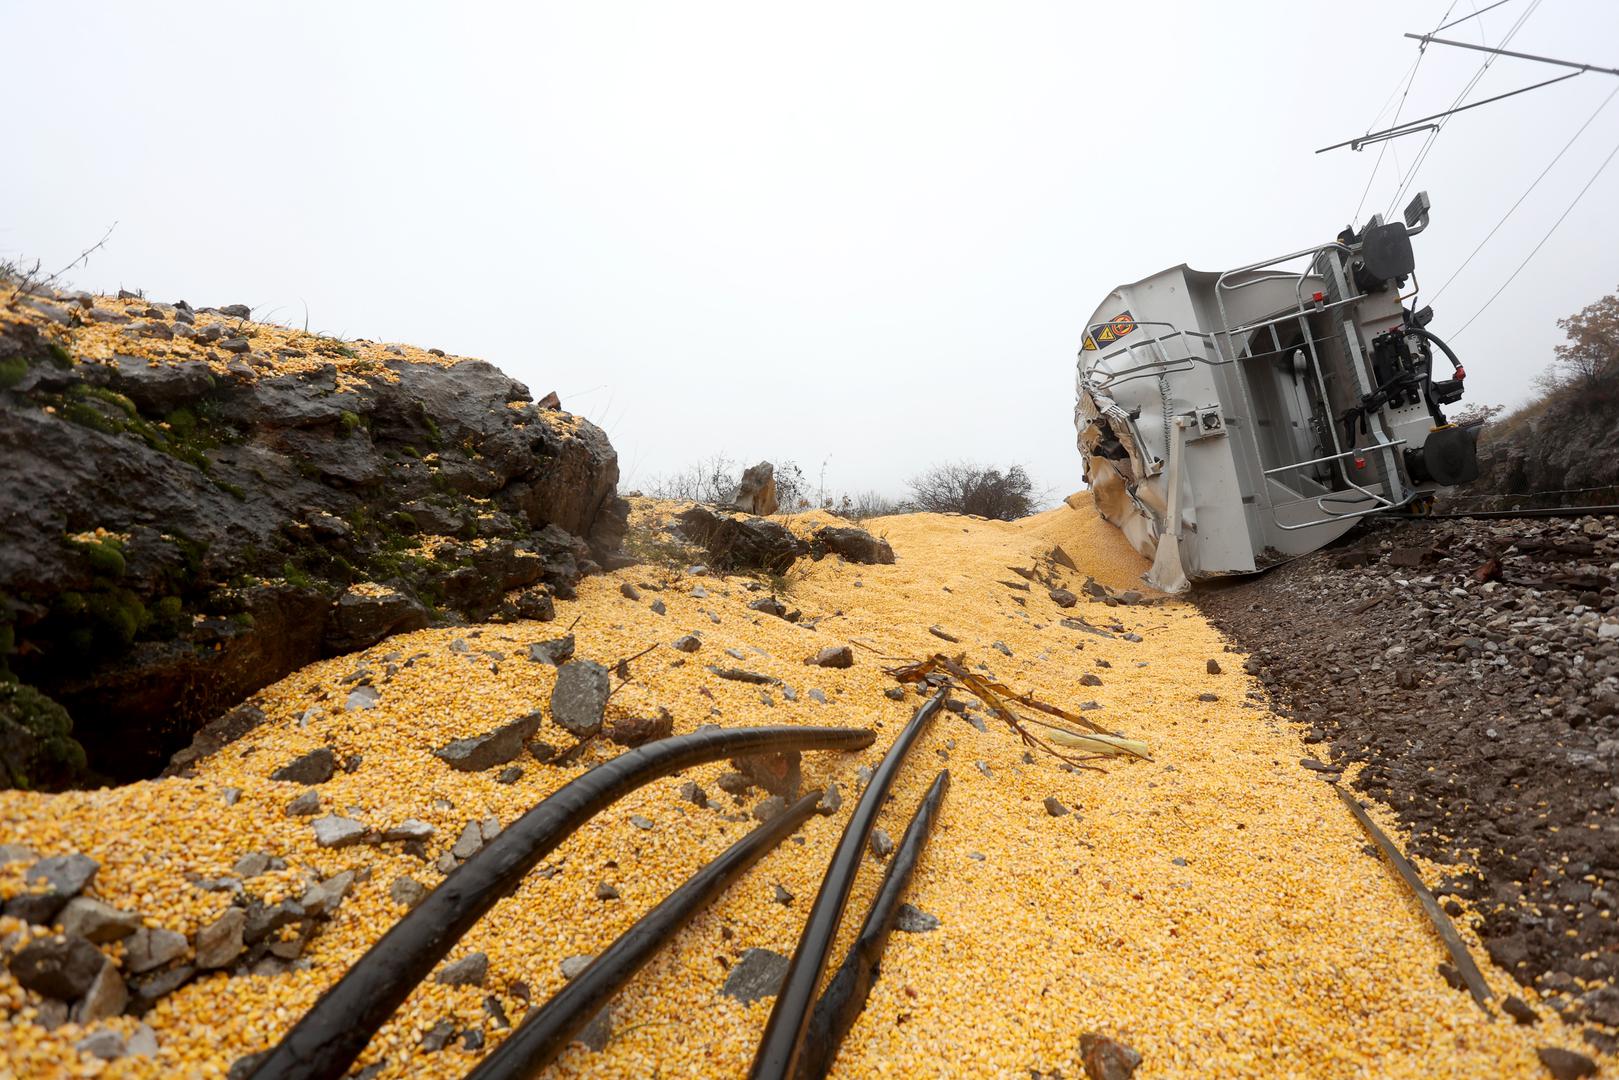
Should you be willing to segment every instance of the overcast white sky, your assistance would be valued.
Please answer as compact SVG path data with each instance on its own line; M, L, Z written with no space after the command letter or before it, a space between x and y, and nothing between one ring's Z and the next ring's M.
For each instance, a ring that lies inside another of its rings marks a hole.
M621 455L626 488L710 454L795 461L834 490L902 491L904 478L940 458L1021 463L1058 494L1080 486L1071 415L1074 354L1085 318L1111 288L1180 262L1215 271L1330 239L1354 212L1377 152L1311 151L1367 130L1417 55L1400 33L1433 30L1451 0L1357 0L1352 5L1268 0L1169 3L819 4L50 4L0 0L9 102L0 179L0 255L64 263L117 220L110 246L71 279L88 289L142 288L157 299L250 304L262 316L353 337L417 343L484 358L606 427ZM1438 303L1434 331L1455 340L1474 400L1515 404L1561 338L1553 323L1619 285L1619 164L1604 173L1526 271L1464 335L1454 337L1561 214L1619 140L1619 103L1607 108ZM1415 243L1428 300L1619 80L1590 74L1456 117L1424 163L1415 185L1432 193L1435 223ZM1511 47L1619 67L1619 5L1608 0L1542 0ZM1431 46L1404 107L1407 119L1446 108L1484 57ZM1387 206L1422 140L1393 143L1361 218ZM1533 0L1514 0L1444 35L1495 44ZM1545 65L1499 60L1472 99L1559 74Z

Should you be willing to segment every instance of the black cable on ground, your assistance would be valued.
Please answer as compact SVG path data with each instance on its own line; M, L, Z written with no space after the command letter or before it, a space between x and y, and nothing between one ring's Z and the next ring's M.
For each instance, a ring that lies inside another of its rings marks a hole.
M507 1039L467 1075L465 1080L517 1080L536 1075L554 1060L605 1005L664 945L759 859L788 836L814 812L823 792L818 790L804 796L777 817L751 831L689 879L620 936L585 969L527 1019Z
M808 1026L794 1076L796 1080L822 1080L835 1061L842 1042L863 1009L879 971L880 961L920 857L928 842L951 779L947 769L940 772L920 804L894 854L860 930L845 959L816 1004Z
M253 1080L338 1080L376 1032L418 984L492 905L515 890L529 871L590 817L629 791L682 768L735 755L788 750L855 750L871 745L876 734L864 729L775 726L756 728L707 730L653 742L603 763L556 791L504 830L452 874L381 938L299 1021L251 1073Z
M940 690L920 707L877 768L853 813L832 859L785 976L749 1074L752 1080L786 1080L793 1075L820 980L871 831L889 789L912 745L940 709L949 688Z

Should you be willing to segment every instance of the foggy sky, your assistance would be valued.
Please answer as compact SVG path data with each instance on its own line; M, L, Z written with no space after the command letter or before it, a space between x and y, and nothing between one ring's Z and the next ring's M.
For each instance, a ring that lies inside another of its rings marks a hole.
M1366 131L1417 55L1400 33L1433 30L1447 2L847 4L31 4L0 0L10 93L0 171L0 257L65 263L117 221L109 247L68 277L79 288L141 288L156 300L252 304L256 316L346 336L408 342L484 358L605 427L621 455L625 489L711 454L793 461L832 490L902 492L905 477L942 458L1021 463L1058 495L1080 486L1072 420L1074 357L1085 319L1111 288L1181 262L1216 271L1328 240L1349 222L1377 153L1313 150ZM1619 164L1606 171L1514 285L1459 338L1454 334L1516 267L1619 140L1619 103L1609 107L1437 304L1433 329L1463 357L1471 401L1517 404L1561 337L1553 322L1619 286ZM1431 192L1434 224L1414 242L1426 302L1616 83L1590 74L1455 117L1413 185ZM1548 0L1510 47L1611 66L1619 59L1619 3ZM1402 117L1443 110L1484 59L1483 55L1430 46ZM1422 140L1393 142L1360 219L1386 208ZM1542 64L1497 60L1471 100L1559 74ZM1516 0L1444 35L1495 44L1530 0Z

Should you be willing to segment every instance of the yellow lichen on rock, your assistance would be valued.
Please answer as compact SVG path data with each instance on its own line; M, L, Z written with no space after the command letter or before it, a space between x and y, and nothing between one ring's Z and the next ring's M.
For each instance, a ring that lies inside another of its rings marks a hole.
M68 1023L48 1033L32 1021L40 1001L0 970L0 1069L17 1075L220 1076L238 1056L267 1048L406 910L389 893L403 874L437 885L436 862L473 821L510 821L616 748L595 745L572 767L521 759L522 776L453 771L433 750L545 707L557 673L526 649L571 627L578 656L608 665L692 633L702 638L695 654L662 647L634 661L609 703L609 719L669 709L678 735L706 723L873 725L879 741L861 753L805 755L805 785L839 784L843 810L808 822L684 931L616 1000L607 1049L570 1048L554 1073L598 1077L743 1075L771 1003L742 1004L720 993L729 970L750 947L789 954L858 791L858 767L875 764L922 698L891 699L886 667L946 650L1019 690L1057 704L1149 745L1153 758L1073 772L1028 749L993 715L942 713L914 749L879 823L895 839L939 768L954 780L909 898L940 926L893 936L871 999L838 1059L835 1076L1080 1076L1079 1035L1099 1030L1142 1052L1141 1078L1222 1076L1427 1077L1537 1076L1536 1046L1582 1044L1550 1014L1535 1029L1489 1021L1435 973L1443 949L1390 868L1364 852L1365 839L1326 783L1296 765L1302 751L1295 731L1258 703L1240 662L1200 613L1180 600L1115 607L1082 595L1086 577L1115 590L1135 588L1146 564L1088 510L1062 508L1017 523L911 514L863 523L895 549L893 566L803 559L780 581L798 624L750 608L768 582L642 565L585 580L552 622L422 630L304 668L254 696L267 721L198 766L194 776L54 796L0 793L4 839L44 854L84 852L102 864L90 892L159 926L193 935L231 902L192 881L227 876L244 852L275 854L287 865L243 884L266 901L299 895L309 877L359 871L348 898L306 948L307 968L270 975L209 974L161 1000L148 1016L159 1052L104 1064L72 1049L88 1029ZM495 1045L505 1034L488 999L513 1020L563 985L562 961L598 951L695 870L748 830L755 795L737 804L717 787L718 763L650 784L590 821L468 934L447 960L485 951L490 966L482 987L425 983L373 1040L361 1063L385 1063L379 1077L461 1077L484 1051L421 1048L422 1036L445 1019ZM381 832L410 818L434 826L424 862L395 842L320 848L308 818L285 813L302 785L268 779L275 769L323 745L348 766L316 786L322 808ZM883 868L868 856L840 937L846 947ZM824 645L853 645L855 665L833 670L803 663ZM674 507L637 500L631 530L652 530ZM766 687L715 678L709 666L742 667L778 680ZM840 520L815 512L779 518L801 536ZM371 707L348 708L360 667L378 696ZM1018 566L1082 596L1068 610ZM678 796L682 781L699 782L715 806L703 810ZM0 865L0 897L22 887L19 864ZM537 737L562 748L570 740L547 718Z

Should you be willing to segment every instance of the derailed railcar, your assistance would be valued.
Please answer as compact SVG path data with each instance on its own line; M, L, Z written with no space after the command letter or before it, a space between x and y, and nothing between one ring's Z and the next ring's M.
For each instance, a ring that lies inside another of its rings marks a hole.
M1411 239L1429 224L1429 200L1422 192L1395 223L1374 216L1362 231L1345 230L1335 241L1220 273L1197 272L1181 265L1113 290L1092 315L1079 354L1075 419L1086 476L1099 510L1153 564L1147 581L1165 591L1182 591L1199 578L1252 572L1328 544L1370 513L1423 510L1438 489L1475 479L1477 428L1449 424L1442 408L1461 400L1465 370L1447 345L1427 329L1433 311L1415 306L1418 291Z

